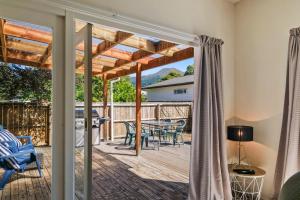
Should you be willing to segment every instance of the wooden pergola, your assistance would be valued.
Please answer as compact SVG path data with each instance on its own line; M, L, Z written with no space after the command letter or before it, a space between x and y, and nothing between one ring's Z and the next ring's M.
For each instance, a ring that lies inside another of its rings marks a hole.
M102 77L104 85L103 90L104 98L103 102L104 112L104 117L108 117L108 110L107 106L108 96L108 81L115 78L136 73L136 131L137 135L136 140L136 146L137 156L140 152L141 116L141 75L142 71L181 61L190 58L194 57L194 49L191 47L140 35L112 29L98 25L93 25L91 30L92 34L92 47L91 51L92 63L92 75ZM46 69L52 69L52 34L50 29L46 30L38 27L7 20L0 19L0 61L8 63L12 63ZM84 74L85 58L85 51L83 39L85 35L86 22L76 21L75 25L76 33L75 41L76 53L76 73ZM107 128L104 128L104 139L108 139L108 135Z

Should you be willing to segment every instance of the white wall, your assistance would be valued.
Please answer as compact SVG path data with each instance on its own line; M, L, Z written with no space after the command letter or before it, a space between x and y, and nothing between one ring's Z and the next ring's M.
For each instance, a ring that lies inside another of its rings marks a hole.
M224 94L225 118L228 119L234 116L234 34L234 27L235 23L234 16L234 5L224 0L165 0L161 1L157 0L138 0L140 1L124 0L121 1L117 0L72 0L87 5L88 5L102 9L114 11L127 16L150 22L151 23L169 27L190 33L199 34L205 34L223 39L225 43L223 47L223 62L224 84Z
M194 85L192 84L188 84L190 85L175 86L165 87L148 89L146 90L147 92L147 100L152 102L167 101L192 101L193 99L193 89ZM186 89L188 93L184 94L174 94L174 90L177 89Z
M284 95L285 80L289 31L291 28L300 26L300 0L242 0L236 7L236 50L235 63L236 61L235 80L236 89L235 96L236 105L235 109L237 117L254 125L254 139L256 140L247 146L248 155L251 161L265 169L267 173L266 180L263 191L264 197L268 200L272 193L274 171L276 162L282 116Z
M216 37L222 38L225 42L223 50L224 69L225 113L225 117L229 118L233 116L234 106L234 5L224 0L162 0L141 0L137 1L127 0L101 0L73 0L73 1L111 11L134 18L146 21L151 23L168 27L194 34L205 34Z

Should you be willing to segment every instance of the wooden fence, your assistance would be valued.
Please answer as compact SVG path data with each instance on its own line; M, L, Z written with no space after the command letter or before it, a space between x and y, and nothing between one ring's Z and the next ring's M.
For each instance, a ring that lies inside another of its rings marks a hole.
M39 146L44 145L49 145L50 139L50 106L36 103L12 102L0 102L0 123L3 127L7 129L16 135L28 135L32 136L33 142L34 144Z
M142 104L142 120L153 120L166 119L177 120L182 119L186 120L187 124L185 131L190 132L191 130L192 107L192 103L188 102L182 102L184 103L176 102L153 102L149 103L144 101ZM135 121L135 103L115 103L114 106L114 135L117 139L117 137L124 137L126 134L125 126L122 122L128 122ZM99 116L103 116L103 107L102 103L93 103L93 109L98 110L96 111L101 115ZM75 108L83 109L84 105L83 103L77 103ZM110 104L108 104L109 109L107 110L110 116ZM103 130L100 131L103 132Z
M35 103L30 103L0 102L0 123L7 129L16 135L28 135L32 136L34 145L51 145L51 105L43 105ZM187 121L186 131L191 132L191 126L192 104L188 102L186 103L170 102L166 103L164 102L150 103L142 103L142 120L152 120L167 119L176 120L183 119ZM122 122L129 121L135 121L135 103L114 103L114 114L115 124L114 122L115 137L124 137L126 133L125 126ZM103 116L103 107L102 103L93 103L93 109L96 109L101 116ZM76 103L76 109L83 109L84 105L83 103ZM109 115L110 113L110 107L109 109ZM102 134L103 130L101 130Z

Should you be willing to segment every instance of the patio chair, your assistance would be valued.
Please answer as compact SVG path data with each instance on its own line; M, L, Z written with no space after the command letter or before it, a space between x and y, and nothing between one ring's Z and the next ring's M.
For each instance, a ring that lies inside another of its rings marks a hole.
M126 133L125 142L124 144L126 145L128 137L129 137L129 143L128 143L130 146L133 140L134 137L135 139L136 132L136 128L134 123L124 122L123 123L125 124L126 128ZM146 130L142 128L141 141L141 146L143 149L143 145L145 141L148 148L148 144L149 134L145 131Z
M176 123L180 124L178 125L177 125L174 131L168 131L167 134L171 136L173 139L173 146L174 144L174 147L177 142L180 146L180 144L184 144L183 133L183 131L186 125L186 122L183 120L178 120ZM182 138L181 139L181 143L178 142L178 137Z
M36 153L34 149L29 149L17 152L13 152L8 148L1 141L0 146L0 166L3 170L4 168L4 173L0 182L0 190L2 190L8 182L11 176L15 173L21 173L25 171L28 164L33 163L31 162L36 162L37 167L40 177L42 176L41 168L40 166L40 162L38 161Z
M165 126L162 128L155 127L153 130L154 133L159 133L161 130L161 135L163 138L165 140L167 136L167 133L170 128L170 126ZM162 119L161 122L171 122L171 119Z
M169 125L162 127L162 129L158 128L156 128L155 127L154 132L158 132L161 131L161 135L163 139L164 140L168 139L168 134L167 134L170 130L171 126ZM171 119L164 119L160 121L165 122L171 123Z
M13 152L18 152L18 151L34 149L34 147L32 143L32 137L30 136L16 136L6 129L0 129L0 142L1 142ZM23 144L19 139L26 140L26 143Z

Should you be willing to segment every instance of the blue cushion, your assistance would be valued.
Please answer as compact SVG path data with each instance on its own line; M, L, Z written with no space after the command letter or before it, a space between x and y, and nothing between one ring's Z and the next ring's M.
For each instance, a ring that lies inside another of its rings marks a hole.
M14 145L13 146L18 148L22 146L22 144L19 139L10 132L8 130L4 129L0 130L0 142L8 142L12 142ZM6 145L6 147L13 147L8 143Z
M0 131L3 130L3 125L0 124Z
M20 164L19 166L18 162L15 157L9 157L11 158L7 158L3 159L6 160L12 168L16 169L17 170L21 169L20 168ZM0 156L7 156L13 154L13 152L8 149L10 148L8 148L2 144L0 142Z

